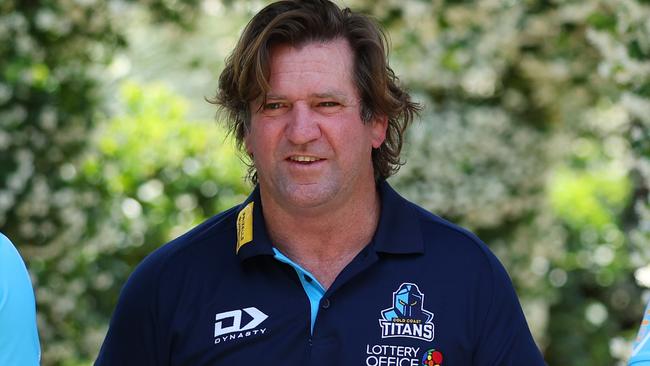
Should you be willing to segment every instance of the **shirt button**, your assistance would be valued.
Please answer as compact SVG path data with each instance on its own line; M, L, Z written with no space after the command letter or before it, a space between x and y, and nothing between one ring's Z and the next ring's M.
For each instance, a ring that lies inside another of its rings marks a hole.
M330 307L330 303L329 299L326 298L321 301L321 307L324 309L328 309Z

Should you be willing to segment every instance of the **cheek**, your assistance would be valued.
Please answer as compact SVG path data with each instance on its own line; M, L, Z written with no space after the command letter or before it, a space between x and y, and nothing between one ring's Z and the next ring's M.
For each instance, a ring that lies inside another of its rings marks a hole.
M263 135L260 135L260 131L257 129L249 131L249 132L245 139L245 146L246 152L250 155L260 155L265 149L265 140Z
M244 144L246 152L250 155L256 154L259 155L266 155L273 152L275 150L278 139L278 131L276 127L269 123L261 123L251 129L244 139Z

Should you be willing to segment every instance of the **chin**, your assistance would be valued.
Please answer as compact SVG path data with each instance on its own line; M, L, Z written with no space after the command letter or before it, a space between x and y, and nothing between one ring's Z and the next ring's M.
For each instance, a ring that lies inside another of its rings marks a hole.
M315 183L313 184L293 184L287 185L284 193L288 200L294 205L298 207L305 208L316 207L332 201L336 195L336 191L335 187Z

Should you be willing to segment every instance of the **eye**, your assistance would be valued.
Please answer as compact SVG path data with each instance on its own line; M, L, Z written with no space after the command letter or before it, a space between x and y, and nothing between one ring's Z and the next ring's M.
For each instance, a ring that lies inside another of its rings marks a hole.
M340 103L333 101L323 101L325 102L320 102L319 105L321 107L335 107L340 106Z
M417 303L417 301L414 301L411 305L411 306L415 306Z
M272 102L264 103L261 108L262 113L267 116L279 116L283 114L288 110L289 106L286 102L278 101L276 102Z
M343 104L335 99L322 99L324 100L317 101L314 105L315 110L324 115L333 115L340 112L344 108L344 104Z
M406 306L407 305L405 301L404 303L404 301L400 299L399 302L400 304Z
M283 107L283 103L277 102L271 102L273 103L268 103L264 104L263 109L266 110L277 110Z

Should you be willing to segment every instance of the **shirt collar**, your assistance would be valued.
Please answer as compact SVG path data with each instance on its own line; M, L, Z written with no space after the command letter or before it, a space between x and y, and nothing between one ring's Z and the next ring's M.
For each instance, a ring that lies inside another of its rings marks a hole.
M373 237L370 247L379 252L394 254L401 254L424 253L424 247L420 223L420 218L416 207L397 193L387 182L383 181L378 186L381 202L381 212L378 227ZM239 207L237 221L237 242L235 246L237 254L242 261L251 257L261 255L274 255L273 246L267 231L262 212L262 204L258 185L246 200Z
M246 200L240 206L237 219L237 242L235 243L236 253L242 261L251 257L262 255L274 255L273 247L267 231L262 212L262 204L258 184Z

